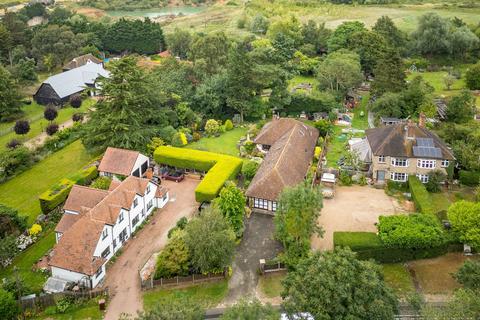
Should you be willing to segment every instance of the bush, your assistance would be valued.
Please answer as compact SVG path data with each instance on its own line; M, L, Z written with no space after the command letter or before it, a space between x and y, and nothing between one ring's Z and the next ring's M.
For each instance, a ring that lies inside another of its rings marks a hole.
M70 101L70 105L74 108L80 108L82 104L82 99L81 95L77 94L75 94L71 96Z
M12 263L13 259L18 252L19 250L17 246L17 241L15 236L13 235L8 235L3 238L0 239L0 265L4 268L8 266Z
M49 106L45 109L44 114L45 120L52 121L58 116L58 113L55 107L51 106Z
M432 214L421 214L400 215L384 216L380 216L378 227L378 236L384 245L391 248L399 248L412 249L436 247L441 245L445 242L445 237L443 229L437 218Z
M0 181L3 181L9 178L31 166L33 163L33 154L25 147L16 147L18 148L8 150L0 154Z
M318 162L320 159L321 154L322 150L321 147L317 147L319 146L315 147L314 156L314 157Z
M330 112L332 109L340 107L340 104L336 101L334 96L329 93L323 92L322 93L308 94L300 93L296 93L292 94L291 99L291 103L285 107L287 114L299 114L302 112L312 113L315 112Z
M259 165L257 162L249 160L245 160L243 163L241 171L242 174L246 180L252 180L255 175L258 169Z
M350 247L352 251L357 252L357 257L362 260L374 259L377 263L394 263L420 259L431 258L439 256L452 251L462 251L464 246L457 244L445 244L441 246L423 249L407 249L386 247L375 233L367 232L334 232L334 246L346 247Z
M154 156L155 161L160 164L164 164L175 167L182 168L194 169L198 171L208 171L204 178L197 187L195 191L196 201L198 202L211 201L217 196L227 180L234 179L240 171L243 163L241 159L235 157L208 152L203 151L165 146L161 146L155 151Z
M65 201L69 194L71 189L75 183L74 181L67 179L62 179L59 183L50 189L46 191L39 196L40 205L43 213L46 214L50 212L56 208L60 205Z
M7 148L10 149L14 149L22 145L22 144L19 140L15 139L13 139L9 141L6 145Z
M112 179L108 177L104 176L100 176L102 177L99 177L93 181L90 187L97 189L106 190L108 190L110 186Z
M178 230L183 230L187 224L188 223L188 219L185 217L183 217L179 219L176 224L175 227L171 228L168 232L167 237L169 238Z
M185 133L181 132L176 132L172 139L172 145L176 147L179 147L187 145L187 139Z
M206 121L205 128L204 128L207 135L210 136L217 134L220 130L220 126L218 122L217 121L213 119L210 119Z
M441 185L446 179L446 175L440 170L437 169L432 171L428 174L429 179L427 183L426 184L426 189L430 192L436 193L441 191Z
M480 290L480 261L471 260L467 260L457 272L454 276L456 280L466 288L474 290Z
M19 306L12 293L6 291L2 289L0 289L0 314L2 315L2 319L9 320L13 320L17 319L18 315L20 314L20 310Z
M73 181L77 184L85 186L91 184L94 179L98 177L98 172L97 167L92 165L92 166L82 170L74 175L70 176L69 179Z
M184 276L188 275L190 267L190 255L184 239L185 231L177 230L172 236L168 243L160 253L157 259L155 275L155 279L166 278L170 278L174 276Z
M465 76L465 80L467 87L471 90L480 90L480 63L477 63L477 64L469 68Z
M48 125L46 129L46 133L50 136L51 136L58 132L59 128L58 124L54 123L52 123Z
M234 127L232 121L229 119L227 119L224 124L225 130L228 131L232 130Z
M33 224L31 228L28 231L29 235L34 236L38 235L42 230L42 229L41 225L37 224Z
M459 173L459 180L461 184L468 186L475 186L479 185L480 179L480 172L472 171L460 170Z
M195 142L200 140L201 138L201 134L198 132L194 132L192 135L192 140L195 141Z
M84 118L84 114L82 113L75 113L74 115L73 113L72 120L75 122L82 122Z
M14 128L15 133L19 135L23 135L28 133L30 130L30 125L29 121L25 120L19 120L17 121L16 122Z
M352 185L353 181L351 176L350 175L347 171L341 171L339 177L339 179L342 185L347 186L348 186Z
M419 179L415 176L409 176L408 181L409 186L413 201L414 201L416 209L423 213L435 214L435 210L430 196L426 188Z
M8 235L14 235L18 234L22 232L26 229L27 225L27 220L25 216L20 216L17 210L0 204L0 238L4 238Z

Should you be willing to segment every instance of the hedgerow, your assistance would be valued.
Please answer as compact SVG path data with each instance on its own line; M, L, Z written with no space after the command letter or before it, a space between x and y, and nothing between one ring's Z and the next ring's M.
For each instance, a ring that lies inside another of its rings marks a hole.
M422 182L415 176L409 176L408 181L409 186L413 201L414 201L416 209L422 213L435 214L435 210L430 196L426 188Z
M160 146L154 153L155 162L179 168L184 168L193 169L200 171L208 172L195 190L196 201L201 202L213 200L219 193L223 187L226 181L234 179L240 171L243 163L241 159L235 157L209 152L182 148L178 148L167 146Z

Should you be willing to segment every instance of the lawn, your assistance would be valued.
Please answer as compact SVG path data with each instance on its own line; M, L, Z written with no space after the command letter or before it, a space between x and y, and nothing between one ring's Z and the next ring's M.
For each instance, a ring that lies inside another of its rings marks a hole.
M18 209L21 215L28 216L28 223L33 223L37 217L41 212L38 199L39 195L63 178L75 173L89 163L95 157L87 153L80 140L78 140L59 151L47 157L28 170L22 173L16 177L0 185L0 203Z
M465 82L463 78L456 80L455 81L451 88L451 90L447 90L444 82L444 78L449 73L445 71L440 71L436 72L415 72L411 74L407 77L407 80L411 80L416 77L420 76L436 90L434 92L436 96L451 96L459 93L459 91L465 88ZM464 72L462 72L462 76L464 76Z
M34 319L48 319L63 320L82 319L97 320L103 319L103 313L99 310L98 303L98 299L93 299L86 302L70 306L65 313L61 314L56 312L56 307L54 306L49 307L44 311L32 318Z
M366 93L366 94L362 96L362 99L359 104L354 110L354 116L352 120L352 128L359 129L363 130L368 129L368 123L367 108L370 97L370 93ZM361 116L362 111L363 112L363 116Z
M22 119L27 119L25 120L33 121L43 117L43 115L44 107L37 104L37 103L33 102L29 105L24 105L22 108L23 112ZM1 134L2 136L4 131L13 127L15 123L15 121L11 122L4 122L0 123L0 136Z
M206 137L202 138L198 141L187 145L186 147L192 149L207 151L235 156L239 156L239 152L237 147L237 143L242 136L246 136L247 132L248 131L246 127L237 127L232 130L223 133L218 137Z
M449 207L452 203L449 198L448 195L443 192L439 192L441 193L430 193L430 195L433 205L435 209L435 212L447 211Z
M24 281L26 286L34 292L40 292L47 277L42 272L33 272L32 269L33 264L37 262L42 256L46 254L48 250L52 248L55 242L55 234L53 230L46 231L43 237L15 258L12 265L6 269L0 271L0 278L11 277L15 274L12 268L16 267L20 276Z
M307 76L297 75L290 80L289 79L288 86L288 90L292 90L296 85L303 83L310 83L313 87L313 88L312 92L316 90L317 90L318 82L318 81L315 77L311 76ZM302 90L298 90L299 93Z
M187 299L200 304L205 308L212 308L219 304L225 296L228 290L228 283L226 279L219 282L206 283L184 288L176 289L174 288L154 290L145 292L143 296L144 304L144 308L148 310L153 308L159 300L172 301L178 300L183 301Z
M404 264L386 264L382 265L382 269L385 281L394 291L398 297L405 297L410 294L415 292L414 284L410 275Z
M332 167L334 168L338 167L337 162L345 151L345 144L347 143L348 135L341 132L342 128L346 128L347 127L335 126L334 128L334 132L327 147L326 160L327 158L327 167Z
M0 137L0 152L6 150L6 144L14 138L23 141L29 140L37 136L44 131L47 126L49 122L45 118L41 117L30 123L30 131L26 135L22 136L17 135L13 131ZM76 109L71 107L67 107L63 108L58 111L58 117L53 121L60 125L65 122L71 119L74 114L80 112L86 112L93 104L95 100L90 99L85 101L80 108ZM43 112L43 108L37 105L37 107L41 109L40 114L44 113ZM40 111L36 110L31 113L38 113ZM12 126L15 124L13 122Z
M283 273L274 273L274 274L262 276L259 278L259 282L258 284L260 289L264 295L268 298L273 298L278 297L280 296L283 289L283 286L281 282L285 277L286 275Z

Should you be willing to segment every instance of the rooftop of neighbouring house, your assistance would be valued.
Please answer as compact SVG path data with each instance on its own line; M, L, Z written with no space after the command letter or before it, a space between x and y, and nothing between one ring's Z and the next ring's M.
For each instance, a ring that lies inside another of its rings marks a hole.
M89 54L82 55L74 58L66 64L64 65L63 70L65 71L80 67L90 62L97 64L102 64L103 62L102 60L89 53Z
M137 159L140 154L138 151L109 147L104 154L98 169L101 172L105 172L127 176L131 174Z

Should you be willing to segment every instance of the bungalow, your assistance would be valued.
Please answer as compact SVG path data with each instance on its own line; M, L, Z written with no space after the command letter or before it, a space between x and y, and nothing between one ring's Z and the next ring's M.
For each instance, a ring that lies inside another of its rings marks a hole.
M132 175L138 177L142 177L146 172L150 165L150 161L148 157L136 151L109 147L106 151L102 159L98 168L99 174L102 176L109 176L111 177L115 175L126 176Z
M88 62L82 66L55 75L48 78L41 85L37 91L33 96L34 100L39 104L44 105L52 104L57 105L62 105L68 102L72 95L81 93L87 90L91 96L97 95L97 90L99 87L97 81L98 77L108 77L109 73L101 64L97 64L93 62Z
M56 234L56 244L53 249L48 263L51 268L52 276L48 283L53 283L52 279L61 282L72 282L83 285L89 288L95 288L105 277L105 267L110 258L119 250L148 216L157 208L163 208L169 200L168 190L147 179L130 176L121 182L115 182L108 191L79 186L74 186L71 191L64 207L64 213L55 230Z
M68 71L82 66L88 63L93 63L104 66L103 65L103 61L100 59L89 53L78 57L73 58L72 60L63 66L63 71Z
M267 153L257 173L250 184L246 192L249 206L253 208L253 211L273 214L276 210L278 197L284 188L296 185L304 179L311 165L317 140L319 135L318 130L294 119L282 118L275 119L265 125L257 136L254 141L257 145L258 150Z

